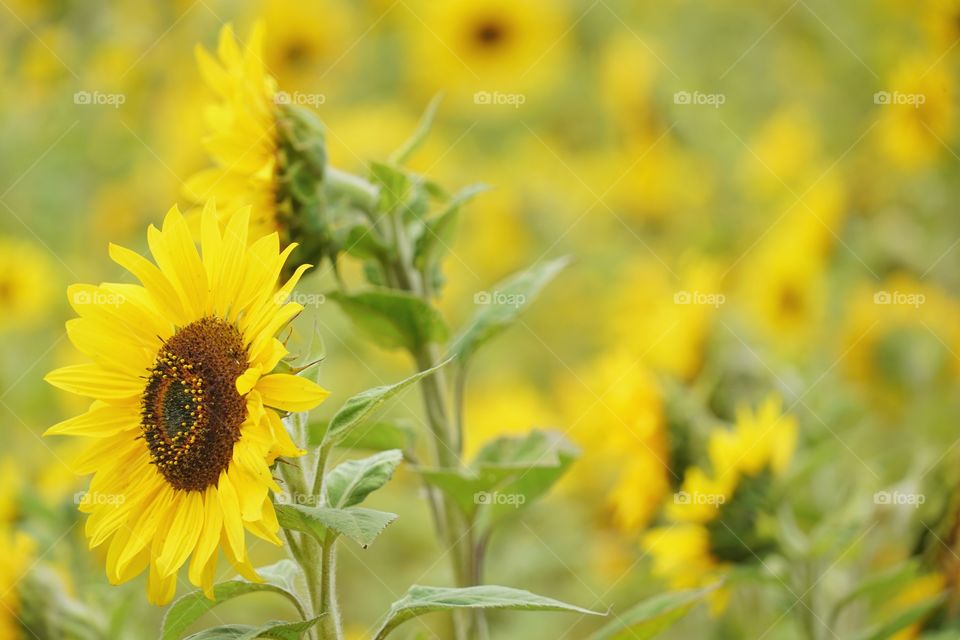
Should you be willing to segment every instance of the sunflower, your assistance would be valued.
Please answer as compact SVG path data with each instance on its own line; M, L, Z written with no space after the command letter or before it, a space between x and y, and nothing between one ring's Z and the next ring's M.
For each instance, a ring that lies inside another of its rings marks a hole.
M805 348L823 329L822 319L826 310L826 284L827 256L824 250L826 227L804 205L796 204L748 254L738 267L739 285L737 293L742 297L743 306L748 312L748 321L779 350L790 352Z
M320 80L327 82L327 75L349 66L344 57L352 48L352 34L356 32L355 19L350 5L340 0L323 0L307 3L297 0L270 0L262 3L260 11L271 39L265 43L265 60L268 67L284 87L308 91Z
M866 283L856 288L850 297L844 313L845 325L839 334L842 342L838 348L847 354L843 364L847 374L858 383L873 391L876 399L890 406L895 406L915 396L917 392L948 384L960 373L953 354L960 345L960 304L941 287L904 273L895 273L879 284Z
M795 418L782 413L781 400L771 395L756 412L740 408L734 429L715 428L708 439L710 470L692 466L686 473L681 487L665 510L667 523L649 530L641 544L651 555L655 574L669 581L673 588L688 588L712 584L722 578L730 565L753 562L774 549L774 542L760 532L756 525L757 515L773 506L771 487L774 478L783 474L793 456L797 428ZM716 614L725 607L729 594L727 589L721 588L711 594L711 608Z
M278 91L276 81L268 74L263 61L263 25L258 23L252 30L245 48L241 50L230 24L225 25L220 32L216 59L201 46L196 49L197 61L204 80L216 96L216 101L207 108L207 125L211 133L202 141L215 166L198 172L186 181L183 195L193 203L202 203L214 198L221 206L221 212L234 212L245 206L253 207L251 235L261 236L278 230L277 210L279 137L278 128L279 109L276 98Z
M819 160L822 149L819 128L812 114L804 108L793 105L775 112L762 123L749 141L740 164L739 173L745 187L752 195L782 194L785 190L791 193L802 193L820 174Z
M42 318L47 313L53 292L51 283L54 278L50 261L42 250L29 242L9 237L0 237L0 331L26 328Z
M561 396L570 401L569 421L572 425L574 439L583 447L584 455L565 480L566 487L589 496L594 501L597 494L606 494L604 505L609 511L612 524L620 531L634 534L643 528L657 512L670 491L673 476L662 393L653 375L625 349L604 355L589 368L584 378L571 381L568 389L562 389Z
M309 410L321 402L328 392L303 377L271 372L288 352L276 336L303 308L285 301L308 265L299 266L290 280L277 290L277 277L294 247L280 251L276 233L247 242L248 211L238 212L221 233L212 204L202 211L200 255L182 214L174 207L166 216L161 229L150 226L147 239L156 264L128 249L111 244L110 256L143 284L71 285L68 294L79 317L67 322L67 333L73 345L93 362L60 368L48 374L45 380L59 389L94 399L87 412L51 427L46 434L83 436L93 443L74 463L77 474L94 474L80 510L89 514L85 527L91 548L106 544L106 571L111 584L123 583L149 568L148 595L151 602L162 605L174 596L179 568L190 558L189 579L211 596L220 547L231 564L247 579L258 580L247 556L245 532L279 545L278 523L268 492L279 490L269 469L278 457L302 455L281 423L281 412Z
M880 151L898 168L912 170L927 166L940 156L954 133L953 80L949 70L945 69L940 60L921 55L906 56L893 71L888 79L887 90L874 95L879 120L876 132Z
M559 4L543 0L516 2L509 0L452 0L445 2L428 2L421 0L411 6L411 28L405 30L413 56L412 68L418 83L430 92L445 91L459 106L478 105L482 107L500 104L495 94L522 94L529 101L552 85L557 78L557 70L562 69L567 47L566 18ZM476 92L484 92L484 96L475 96Z
M703 362L705 345L718 310L725 300L721 291L721 277L716 264L705 258L691 255L680 267L677 273L679 283L663 264L654 260L640 259L632 260L624 266L610 303L609 328L612 340L628 346L651 370L691 381L698 373Z

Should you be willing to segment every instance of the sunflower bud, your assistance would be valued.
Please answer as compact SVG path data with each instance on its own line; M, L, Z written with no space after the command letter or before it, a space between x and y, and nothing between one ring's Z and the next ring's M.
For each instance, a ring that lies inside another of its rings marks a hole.
M297 265L305 263L319 264L323 258L336 256L330 218L326 213L327 208L323 185L326 168L326 153L323 125L311 111L295 105L280 105L280 115L278 121L277 212L277 222L283 244L299 243L290 265Z

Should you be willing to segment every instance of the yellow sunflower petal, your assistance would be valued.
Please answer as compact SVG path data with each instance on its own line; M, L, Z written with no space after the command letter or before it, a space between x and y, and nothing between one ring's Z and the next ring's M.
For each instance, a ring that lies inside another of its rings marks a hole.
M138 428L140 418L138 410L135 405L124 405L116 406L97 401L92 404L90 410L85 413L52 426L45 431L44 435L70 435L94 437L105 437L114 435L122 431L132 430Z
M104 400L131 398L139 395L143 389L143 381L129 375L107 370L97 364L90 363L62 367L47 374L44 379L49 383L58 388L79 395Z
M204 504L202 495L195 491L190 491L181 497L169 530L162 552L155 562L161 576L175 575L177 571L183 564L189 555L193 551L202 528L204 517L203 508Z
M189 568L189 578L194 585L201 587L205 590L212 585L212 574L208 577L207 572L212 571L211 567L215 566L217 546L221 537L223 520L216 488L208 487L204 494L204 520Z
M260 365L250 366L240 377L238 377L235 384L237 392L241 395L245 395L248 393L255 387L261 376L262 368Z
M228 543L231 552L238 561L246 558L246 550L244 544L244 532L239 499L236 491L226 471L222 471L218 483L218 497L223 519L224 536Z
M271 374L261 378L256 385L256 389L261 395L265 405L279 409L292 412L307 411L317 406L329 395L328 391L315 383L303 377L287 374Z

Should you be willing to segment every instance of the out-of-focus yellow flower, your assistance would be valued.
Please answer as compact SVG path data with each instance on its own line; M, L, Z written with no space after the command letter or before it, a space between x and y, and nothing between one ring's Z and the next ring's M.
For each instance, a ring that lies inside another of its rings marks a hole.
M703 524L716 518L719 504L729 500L740 476L735 473L725 473L715 477L699 467L692 467L686 470L681 487L673 502L666 505L665 513L670 520L679 523ZM719 438L730 435L727 431L716 431L711 434L710 445L714 444ZM737 440L730 443L740 445L741 441ZM702 497L715 498L709 501Z
M619 530L633 535L641 531L658 511L671 486L670 459L661 391L652 374L631 354L621 351L602 356L580 379L566 381L561 387L561 400L567 408L566 419L574 439L583 448L583 457L572 468L564 482L566 486L591 496L606 494L606 506L610 509L613 523Z
M931 41L933 51L946 52L952 50L960 36L960 2L956 0L928 0L918 5L911 3L903 3L910 7L911 12L920 9L920 20Z
M42 320L49 310L54 289L55 274L47 254L40 248L29 242L11 237L0 237L0 331L5 331L29 328L35 323Z
M268 71L289 91L302 90L306 91L322 85L329 86L329 75L333 75L335 71L345 71L353 39L357 36L356 21L349 5L339 0L323 0L308 2L297 0L270 0L262 3L261 15L269 37L265 43L264 58Z
M843 367L852 378L876 390L884 401L896 403L914 388L953 378L958 372L958 364L952 353L960 347L960 304L937 286L905 274L895 274L879 284L864 284L851 295L845 315L846 323L841 332L841 349L846 355L843 360Z
M612 338L625 346L651 368L688 381L694 377L702 364L704 344L715 313L725 300L720 287L719 271L713 262L697 257L692 257L684 261L675 279L666 266L653 259L639 260L624 267L621 279L614 291L611 318Z
M757 533L755 520L758 512L770 507L766 496L772 477L783 473L794 453L797 427L794 417L781 413L781 400L771 395L755 413L741 408L733 429L715 428L708 437L710 471L695 466L687 470L681 487L665 510L668 523L650 530L643 538L642 545L653 557L653 573L668 580L673 588L690 588L715 583L722 577L730 564L749 562L769 551L772 542ZM720 588L710 596L711 611L718 613L724 609L729 595L728 588Z
M792 351L807 345L820 329L826 301L825 280L826 261L823 249L826 229L823 223L801 205L797 204L747 255L738 268L739 292L750 321L780 349Z
M0 543L5 551L0 556L0 637L12 640L24 638L18 618L21 605L18 588L18 584L32 565L36 547L35 542L24 533L11 530L5 523L0 528Z
M940 156L954 131L953 80L947 67L935 57L913 56L905 59L895 68L883 90L873 95L879 118L877 129L879 147L883 154L895 165L902 168L914 169L925 166Z
M782 413L782 401L777 395L770 395L755 412L744 406L738 407L734 429L729 431L719 430L712 431L708 444L708 449L713 470L721 480L730 475L743 475L754 476L767 468L777 475L784 472L794 453L797 437L797 423L794 416Z
M185 195L195 204L215 199L222 214L229 215L245 206L252 206L251 232L258 237L278 230L277 193L278 135L277 128L276 81L267 73L263 61L263 25L258 23L253 29L244 50L240 49L231 25L225 25L220 33L216 60L203 47L197 46L197 59L205 81L216 94L217 101L208 107L206 113L210 135L204 139L204 145L216 166L193 175L185 184Z
M517 379L499 379L472 384L466 396L465 415L464 454L466 458L470 458L489 441L498 437L522 435L535 428L545 428L555 423L548 404L537 390L524 381Z
M626 34L613 39L606 45L599 66L600 93L604 106L612 116L618 130L630 135L648 136L652 131L662 131L663 127L656 116L652 101L656 78L662 65L646 44L636 37Z
M713 189L713 178L710 166L694 153L684 148L666 131L656 131L642 136L636 135L622 147L587 158L581 165L589 165L585 170L585 175L597 197L602 196L614 213L637 220L663 222L700 208L708 201ZM600 215L609 216L611 211L601 205L592 205ZM689 176L698 176L692 181Z
M517 2L510 0L451 0L444 2L426 2L421 0L410 4L410 28L405 30L413 60L409 67L416 83L431 93L444 90L459 110L470 107L514 113L519 99L531 104L557 77L563 67L567 48L566 19L561 4L544 0Z
M799 106L791 106L776 112L760 126L759 130L747 143L749 148L743 154L741 172L748 189L759 194L779 193L785 189L784 184L798 194L816 177L810 174L821 152L818 128L811 114Z
M683 589L705 586L716 583L722 579L724 567L712 556L710 548L710 534L706 527L698 524L675 524L652 529L644 536L642 544L652 559L652 570L655 575L668 579L672 588ZM725 608L729 599L729 588L720 588L713 592L708 600L711 612L715 614L721 613Z
M34 33L34 37L27 41L22 60L17 66L17 70L28 83L23 89L43 91L52 88L58 80L67 80L71 71L64 63L64 59L70 60L75 58L77 44L70 30L61 25L47 25L40 28Z
M12 522L18 516L18 499L23 483L23 476L12 458L3 458L0 462L0 486L2 490L0 494L0 525Z
M915 578L909 582L892 600L889 604L897 610L905 610L937 595L944 589L946 582L944 576L938 573L932 573ZM890 640L913 640L920 637L923 622L917 622L891 636Z

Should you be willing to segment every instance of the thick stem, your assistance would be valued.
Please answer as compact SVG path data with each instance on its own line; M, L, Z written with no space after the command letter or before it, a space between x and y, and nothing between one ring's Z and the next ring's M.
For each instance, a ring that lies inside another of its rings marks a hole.
M378 188L362 178L328 165L325 170L323 181L324 190L330 199L339 200L345 200L371 217L376 210L379 193Z
M433 463L439 467L456 468L461 465L462 440L461 410L458 406L456 422L451 421L447 405L447 380L444 370L439 370L422 380L420 386L428 426L431 432ZM448 547L452 560L452 572L457 586L468 586L476 584L480 571L469 525L454 503L443 493L428 487L431 512L442 541ZM401 212L393 211L388 213L394 252L380 260L388 287L409 292L430 303L430 295L423 277L414 264L413 247L407 235ZM365 180L329 167L324 180L328 195L347 199L374 221L379 197L378 189ZM486 625L481 612L477 617L454 614L454 635L457 640L486 637ZM411 354L419 371L434 368L440 361L439 349L434 343L414 349ZM332 552L324 548L324 572L332 563ZM458 389L457 403L462 401L462 389ZM330 617L338 617L333 609Z
M323 555L322 559L321 588L321 613L323 617L320 623L323 633L324 640L342 640L342 632L336 592L336 562L335 537L332 533L328 533L322 549Z

